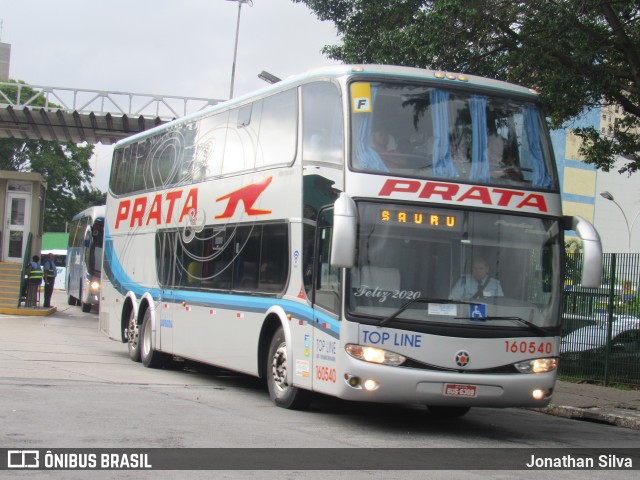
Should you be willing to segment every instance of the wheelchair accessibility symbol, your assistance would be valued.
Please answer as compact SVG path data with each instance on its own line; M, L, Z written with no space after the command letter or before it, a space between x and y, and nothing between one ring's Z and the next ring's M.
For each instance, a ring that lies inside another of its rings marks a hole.
M486 304L475 304L470 306L470 318L479 320L483 320L486 319Z

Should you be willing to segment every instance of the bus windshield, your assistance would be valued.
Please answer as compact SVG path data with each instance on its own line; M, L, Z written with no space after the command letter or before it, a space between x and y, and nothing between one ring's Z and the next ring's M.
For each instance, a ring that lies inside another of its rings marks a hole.
M557 188L551 148L545 135L546 127L536 104L517 98L501 97L447 90L424 85L386 82L356 82L351 84L352 106L352 169L421 178L448 179L478 183L553 190Z
M525 217L496 213L359 202L359 225L356 264L347 274L348 301L346 306L350 315L362 317L379 317L377 321L393 315L396 321L431 322L466 325L472 323L505 327L520 327L527 322L538 327L556 327L559 323L561 280L561 227L557 220Z

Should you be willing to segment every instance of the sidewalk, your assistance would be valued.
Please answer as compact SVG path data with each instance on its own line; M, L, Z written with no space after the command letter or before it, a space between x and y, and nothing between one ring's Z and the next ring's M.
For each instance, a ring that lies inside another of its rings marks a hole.
M558 381L555 390L551 404L547 407L542 409L532 409L548 414L563 417L603 423L640 430L640 390L623 390L595 385Z

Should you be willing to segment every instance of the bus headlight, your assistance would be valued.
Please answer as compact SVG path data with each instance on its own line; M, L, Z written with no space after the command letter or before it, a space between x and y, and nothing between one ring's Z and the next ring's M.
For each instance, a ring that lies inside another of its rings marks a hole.
M90 283L90 289L94 291L95 291L99 290L100 286L100 282L96 281L94 281Z
M351 344L347 344L345 349L348 354L353 357L367 362L387 365L396 366L400 365L406 361L406 357L403 356L396 353L374 347Z
M556 369L558 365L558 359L554 357L555 358L543 358L525 361L514 364L517 370L521 373L544 373L552 371Z

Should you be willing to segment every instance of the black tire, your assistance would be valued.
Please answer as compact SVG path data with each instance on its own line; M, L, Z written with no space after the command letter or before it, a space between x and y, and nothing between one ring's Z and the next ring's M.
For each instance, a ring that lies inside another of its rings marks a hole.
M93 305L85 303L81 303L81 307L83 312L88 313L91 311Z
M140 348L140 344L139 325L136 320L134 311L132 309L129 315L127 326L127 336L128 352L129 356L133 361L137 362L141 362Z
M154 349L153 344L151 322L151 314L149 309L147 309L144 315L140 332L140 339L139 344L141 361L144 366L150 368L160 368L164 365L167 358L167 355Z
M431 414L443 418L453 419L454 418L459 418L463 416L468 413L471 407L461 407L439 406L432 406L426 405Z
M73 306L77 305L76 304L76 299L70 295L68 297L68 305Z
M289 366L287 362L286 345L283 328L279 327L273 336L269 347L266 365L267 370L266 374L269 393L270 397L277 406L289 409L303 409L309 406L311 398L311 392L286 384L287 370Z

